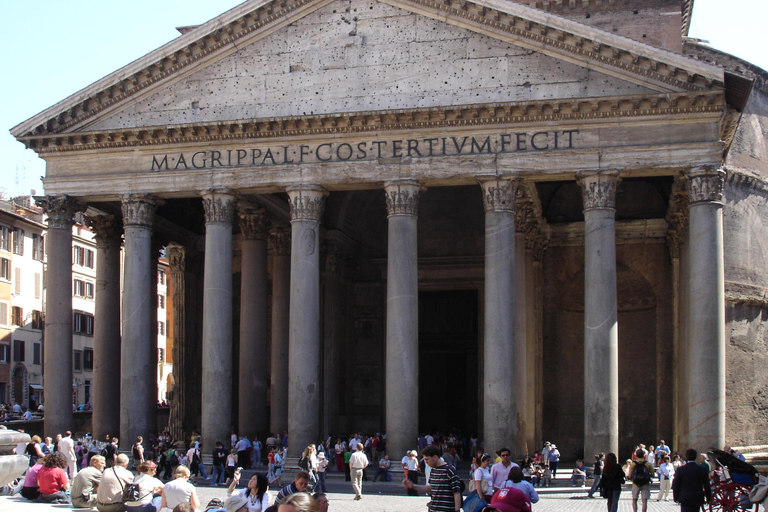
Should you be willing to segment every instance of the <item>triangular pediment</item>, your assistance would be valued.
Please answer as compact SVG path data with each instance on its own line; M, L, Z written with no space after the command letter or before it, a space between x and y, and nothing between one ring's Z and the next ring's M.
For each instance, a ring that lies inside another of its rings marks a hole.
M23 140L36 136L136 127L308 115L567 98L619 96L652 93L674 93L722 88L722 71L705 64L511 2L497 0L481 5L465 1L379 0L278 0L246 2L184 35L14 128L11 133Z

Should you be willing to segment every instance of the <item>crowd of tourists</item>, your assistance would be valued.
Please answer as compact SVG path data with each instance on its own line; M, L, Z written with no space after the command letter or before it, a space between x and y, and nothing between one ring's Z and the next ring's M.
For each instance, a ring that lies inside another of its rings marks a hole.
M474 512L530 512L539 499L537 488L552 485L557 475L561 456L556 444L545 442L541 450L517 460L511 449L502 448L490 456L475 437L463 438L452 434L424 433L414 442L416 448L389 458L386 434L331 436L303 448L293 480L284 485L282 479L289 436L269 434L264 445L257 437L237 436L234 431L226 444L217 441L211 450L210 485L226 485L226 500L215 499L204 509L219 512L324 512L329 509L325 473L329 471L343 472L352 487L355 500L363 500L363 482L370 479L390 482L394 474L408 495L430 494L429 511L437 512L462 510ZM185 441L175 441L167 431L147 441L138 436L127 453L120 453L117 437L96 441L89 435L75 441L70 432L43 439L33 435L29 443L20 443L14 451L29 458L29 470L10 490L28 500L46 503L67 503L77 508L96 509L100 512L191 512L204 510L195 490L198 478L209 479L202 455L203 439L195 430ZM583 488L592 480L587 496L594 499L596 492L605 498L609 512L616 512L619 496L626 483L631 483L633 512L637 512L638 501L646 512L653 479L660 481L656 501L669 501L671 490L676 501L693 501L685 497L685 463L662 440L657 447L638 445L622 468L614 453L598 453L589 467L580 459L568 475L572 486ZM685 457L709 475L712 470L704 456L688 450ZM472 452L467 491L456 468ZM267 466L249 479L244 488L238 488L245 468L259 469L265 461ZM701 499L706 499L706 485L701 484ZM743 456L732 449L731 453L743 460ZM269 489L278 491L272 500Z

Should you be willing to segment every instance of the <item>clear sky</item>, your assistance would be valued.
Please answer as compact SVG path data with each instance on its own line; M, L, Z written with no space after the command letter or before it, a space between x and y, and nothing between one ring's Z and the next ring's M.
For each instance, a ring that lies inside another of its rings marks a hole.
M3 51L0 55L0 68L4 71L0 86L0 191L6 198L29 193L32 188L40 195L43 187L39 177L45 173L45 164L32 150L27 150L8 133L11 128L105 76L180 35L174 27L200 24L239 4L242 0L136 0L121 3L94 0L0 0L0 19L5 19L0 35ZM696 0L690 36L709 41L712 46L768 69L768 53L764 36L765 24L768 17L768 0Z

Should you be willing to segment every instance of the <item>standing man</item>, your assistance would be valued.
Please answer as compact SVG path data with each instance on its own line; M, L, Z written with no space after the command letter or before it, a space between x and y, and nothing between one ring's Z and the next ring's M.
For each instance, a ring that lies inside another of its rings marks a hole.
M550 444L549 461L549 466L551 471L551 475L552 479L556 478L556 474L559 464L560 457L560 453L555 444Z
M368 459L363 451L363 443L357 442L356 451L351 455L349 464L353 489L356 495L354 499L359 501L362 497L362 488L363 470L367 467L369 463Z
M503 483L508 479L509 470L513 467L517 467L518 465L511 461L511 451L507 448L502 448L499 452L502 461L494 464L491 469L492 483L494 492L503 487Z
M211 482L212 486L217 486L219 484L223 484L225 479L225 466L227 455L227 453L221 442L216 442L212 455L213 455L213 464Z
M245 438L241 436L235 447L237 451L237 462L238 466L245 468L247 467L247 451L249 443Z
M69 477L70 481L77 475L77 466L76 462L77 458L74 451L74 441L72 440L70 431L66 431L64 436L58 442L58 451L64 455L68 465Z
M632 482L632 506L633 512L637 512L637 501L639 496L642 501L642 512L647 512L647 502L650 497L651 478L653 474L654 468L652 464L646 460L646 451L642 448L638 448L635 454L636 458L630 467L629 472L629 477Z
M104 449L105 453L106 464L108 468L113 467L116 462L116 458L118 450L118 438L114 437L108 442Z
M440 457L440 451L437 446L429 445L421 452L425 462L431 469L428 485L417 485L406 479L402 481L405 489L413 489L419 492L428 493L432 496L427 508L431 512L461 512L462 501L460 480L455 468L445 463Z
M696 464L697 451L689 448L685 453L687 462L675 472L672 487L674 501L681 504L681 512L697 512L705 502L710 502L711 498L711 489L708 471L705 467Z

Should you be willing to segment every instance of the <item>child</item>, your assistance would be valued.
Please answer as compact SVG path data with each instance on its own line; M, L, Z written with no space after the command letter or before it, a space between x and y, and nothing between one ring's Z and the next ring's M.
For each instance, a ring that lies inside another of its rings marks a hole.
M547 465L543 470L541 478L541 482L545 487L549 487L551 480L551 471L550 469Z

